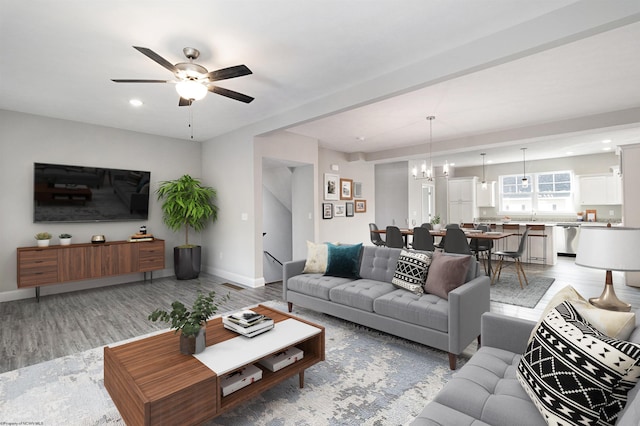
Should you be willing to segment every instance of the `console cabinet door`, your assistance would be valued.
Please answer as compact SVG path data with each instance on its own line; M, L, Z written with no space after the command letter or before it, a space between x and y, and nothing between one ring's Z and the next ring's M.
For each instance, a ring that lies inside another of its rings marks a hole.
M126 244L112 244L101 247L102 251L101 261L102 263L101 268L103 276L109 276L137 272L138 262L138 250L136 245L128 243Z
M71 247L58 249L58 265L59 281L61 282L99 278L102 276L101 263L101 247L95 246Z

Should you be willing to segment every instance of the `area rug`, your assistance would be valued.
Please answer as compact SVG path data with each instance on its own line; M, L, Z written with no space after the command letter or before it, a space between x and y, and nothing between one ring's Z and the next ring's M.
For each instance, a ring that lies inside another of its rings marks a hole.
M490 300L496 302L519 306L529 308L534 308L555 280L554 278L541 277L533 275L527 276L529 285L523 281L524 288L521 289L517 274L506 274L502 273L499 280L494 283L491 287L490 294Z
M451 377L446 353L325 315L302 309L294 309L294 314L320 324L326 327L326 360L306 370L304 388L299 389L297 375L260 395L253 400L211 421L206 425L402 425L410 423ZM5 373L0 375L0 419L10 425L23 423L54 425L120 425L124 423L103 385L103 348L99 347L83 352ZM279 310L287 310L283 302L266 302ZM461 367L467 359L459 358L458 363Z

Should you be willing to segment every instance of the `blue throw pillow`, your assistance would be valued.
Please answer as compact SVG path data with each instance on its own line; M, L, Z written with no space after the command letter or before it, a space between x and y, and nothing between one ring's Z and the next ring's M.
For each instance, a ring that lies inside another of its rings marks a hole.
M360 278L359 273L360 254L362 247L362 243L354 245L334 245L330 243L327 243L328 249L328 258L327 269L324 275L348 278Z

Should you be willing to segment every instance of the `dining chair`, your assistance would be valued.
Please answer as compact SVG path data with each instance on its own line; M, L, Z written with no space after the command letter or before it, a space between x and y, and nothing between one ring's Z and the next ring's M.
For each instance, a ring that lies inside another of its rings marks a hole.
M468 254L472 254L467 238L463 230L459 228L451 228L446 231L444 246L444 251L448 253Z
M476 255L476 259L480 261L480 255L484 253L483 260L483 265L486 274L487 271L486 257L490 251L493 247L493 241L484 239L472 238L470 245L472 252ZM487 225L481 225L483 224L477 226L477 230L484 232L490 231L490 227Z
M451 223L444 226L445 231L447 231L450 229L460 229L459 225L455 223ZM446 234L445 236L441 237L439 243L435 245L435 247L444 250L444 246L446 238Z
M500 279L500 275L503 268L505 266L504 261L505 258L509 258L513 259L521 290L523 287L521 274L528 286L528 281L523 268L521 260L530 229L527 227L521 238L518 249L517 251L498 251L493 254L499 257L498 265L495 270L491 281L492 285L496 281Z
M432 224L427 222L428 223L423 223L422 222L421 227L426 229L431 230L433 229L433 225Z
M397 226L386 226L386 237L385 244L387 247L398 248L404 248L404 239L400 230Z
M429 230L421 226L419 227L414 227L413 232L412 248L416 250L431 251L435 251L434 242L434 238L429 231Z
M384 246L386 242L382 238L380 234L380 233L374 231L378 231L379 229L375 223L369 223L370 234L370 238L372 243L377 246Z

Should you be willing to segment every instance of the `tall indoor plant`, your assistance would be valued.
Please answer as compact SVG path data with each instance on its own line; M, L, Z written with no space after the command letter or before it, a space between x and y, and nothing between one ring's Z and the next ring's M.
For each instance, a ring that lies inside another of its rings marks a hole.
M215 203L216 192L213 188L205 186L197 179L186 174L178 179L160 182L160 186L156 192L158 200L162 200L163 222L173 231L185 230L185 243L174 248L174 268L177 279L193 279L199 276L201 262L201 246L189 244L189 227L196 231L202 231L208 223L213 222L217 219L218 208Z

